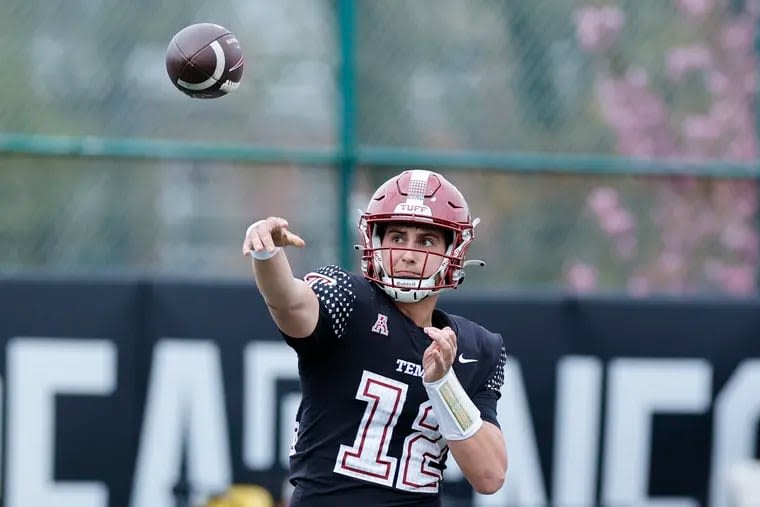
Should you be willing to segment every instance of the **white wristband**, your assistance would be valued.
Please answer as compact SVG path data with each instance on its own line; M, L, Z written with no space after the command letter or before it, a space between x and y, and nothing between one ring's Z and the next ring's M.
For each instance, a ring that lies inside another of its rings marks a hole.
M440 432L446 440L463 440L472 436L482 427L482 420L478 409L469 397L456 376L452 367L445 376L437 381L429 383L422 381L425 387L438 423Z
M274 248L273 252L269 252L265 250L257 251L255 250L251 251L251 257L256 260L265 261L270 259L279 253L282 248L278 246Z

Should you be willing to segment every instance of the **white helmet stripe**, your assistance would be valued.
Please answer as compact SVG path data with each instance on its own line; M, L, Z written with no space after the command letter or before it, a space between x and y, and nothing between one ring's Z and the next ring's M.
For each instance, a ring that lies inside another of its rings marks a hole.
M425 196L428 180L431 172L427 170L412 170L410 180L407 197L407 203L421 205Z

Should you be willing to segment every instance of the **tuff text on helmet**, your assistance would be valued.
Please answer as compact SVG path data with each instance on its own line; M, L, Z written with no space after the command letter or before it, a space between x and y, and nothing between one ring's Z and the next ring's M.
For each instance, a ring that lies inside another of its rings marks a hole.
M400 203L395 207L394 212L395 213L413 214L418 215L432 216L432 212L430 208L423 204L419 204L404 202L405 203Z

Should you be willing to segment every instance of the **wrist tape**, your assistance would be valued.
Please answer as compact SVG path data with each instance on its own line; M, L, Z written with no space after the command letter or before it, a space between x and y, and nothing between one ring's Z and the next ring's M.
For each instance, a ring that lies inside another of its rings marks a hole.
M446 440L463 440L472 436L482 427L482 420L480 416L480 412L465 391L455 374L453 368L450 368L446 375L437 381L429 383L422 381L432 405L439 427L440 432Z

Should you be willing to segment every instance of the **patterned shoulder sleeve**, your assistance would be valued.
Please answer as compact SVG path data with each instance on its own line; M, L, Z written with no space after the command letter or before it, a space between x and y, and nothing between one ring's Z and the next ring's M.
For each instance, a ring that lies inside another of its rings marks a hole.
M487 345L489 353L493 359L479 388L473 398L473 401L481 412L481 417L486 421L500 427L497 412L497 403L501 396L501 389L505 380L504 375L507 356L506 351L502 337L498 334L489 332L486 336L487 338Z
M303 278L315 293L319 301L320 311L318 331L328 326L335 338L340 339L344 334L356 306L357 292L356 282L350 273L337 266L330 265L322 267L306 274Z
M485 389L500 392L504 382L504 372L507 356L505 347L502 340L500 340L501 344L499 358L496 363L495 366L485 384Z

